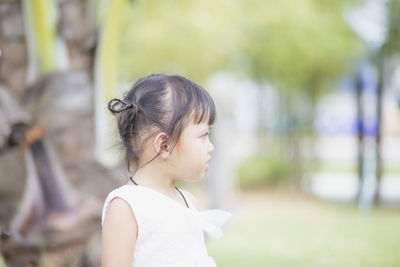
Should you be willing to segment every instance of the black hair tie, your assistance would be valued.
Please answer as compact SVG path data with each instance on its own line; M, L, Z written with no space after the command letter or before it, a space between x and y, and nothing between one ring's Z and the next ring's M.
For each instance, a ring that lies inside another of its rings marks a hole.
M133 109L133 113L135 113L139 111L138 105L135 103L128 100L122 100L115 98L111 100L110 100L108 104L108 106L109 110L113 113L119 113L129 109Z

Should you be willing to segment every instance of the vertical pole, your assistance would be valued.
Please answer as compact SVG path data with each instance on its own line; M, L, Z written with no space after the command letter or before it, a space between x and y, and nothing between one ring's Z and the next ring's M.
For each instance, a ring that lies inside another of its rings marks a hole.
M357 126L356 124L357 130L357 167L359 182L359 186L357 195L357 199L361 199L364 177L363 173L364 165L364 140L363 127L364 129L363 122L363 117L362 94L362 90L363 86L362 79L362 74L358 73L356 77L356 82L355 86L356 92L357 117Z
M377 70L378 68L377 99L376 103L377 107L376 110L377 114L377 126L375 139L376 147L376 175L377 185L375 189L374 196L373 200L375 204L379 204L380 200L380 194L379 192L381 181L383 170L381 154L382 124L382 107L384 84L384 70L385 72L384 60L381 55L378 59Z

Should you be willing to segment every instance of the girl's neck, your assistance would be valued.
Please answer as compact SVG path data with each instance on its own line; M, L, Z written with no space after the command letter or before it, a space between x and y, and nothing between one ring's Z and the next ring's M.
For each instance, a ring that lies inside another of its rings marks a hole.
M158 166L161 164L151 164L137 170L134 175L133 178L138 185L146 186L166 193L175 192L175 179L168 175L168 171L163 168L163 166Z

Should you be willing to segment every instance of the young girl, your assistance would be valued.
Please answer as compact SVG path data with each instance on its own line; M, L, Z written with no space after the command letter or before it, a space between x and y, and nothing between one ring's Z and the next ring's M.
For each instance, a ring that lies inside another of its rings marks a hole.
M213 259L208 256L205 245L204 232L215 239L222 236L221 227L231 215L227 212L220 210L208 210L200 212L195 209L193 197L186 191L176 188L175 180L198 181L204 178L214 147L209 138L209 133L215 119L216 113L214 103L207 91L193 82L181 76L151 75L137 81L122 100L113 98L108 105L109 110L117 116L118 131L126 151L126 161L128 172L133 164L136 171L126 184L112 191L105 200L102 216L102 266L135 267L212 267L216 265Z

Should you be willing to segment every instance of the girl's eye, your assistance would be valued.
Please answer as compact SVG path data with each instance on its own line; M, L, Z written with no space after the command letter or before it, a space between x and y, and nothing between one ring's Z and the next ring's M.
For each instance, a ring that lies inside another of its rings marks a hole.
M201 136L203 137L207 137L209 134L209 132L208 132L203 135Z

